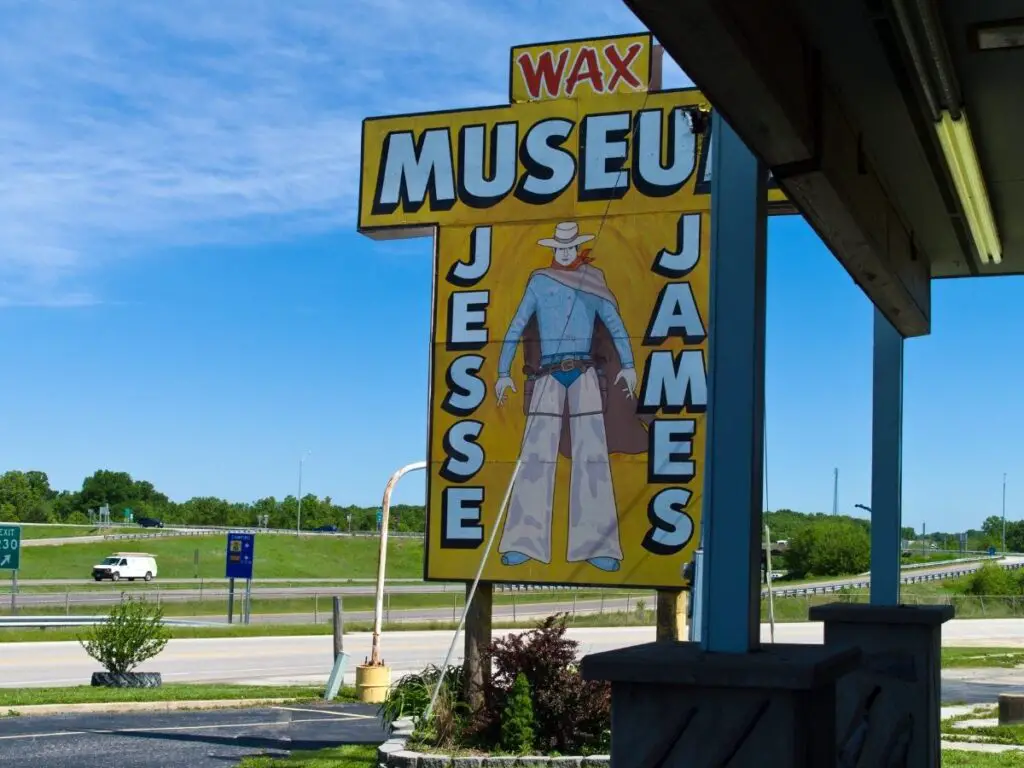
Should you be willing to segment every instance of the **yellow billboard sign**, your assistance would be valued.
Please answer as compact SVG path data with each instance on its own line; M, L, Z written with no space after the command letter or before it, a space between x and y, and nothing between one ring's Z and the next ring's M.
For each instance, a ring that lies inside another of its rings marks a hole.
M489 581L678 587L684 584L682 569L698 542L705 432L708 295L708 212L667 212L548 221L442 228L438 234L431 385L426 577L452 581L473 578L495 525L501 527L482 574Z
M660 65L661 47L654 47L651 34L634 35L569 41L513 47L511 51L509 101L513 103L564 98L581 98L613 94L642 92L655 87L655 64Z
M683 587L683 570L699 540L706 399L706 349L709 315L710 105L697 89L657 90L650 35L517 47L511 57L510 104L469 110L369 118L363 124L358 230L374 238L435 236L425 577L434 580L472 580L493 533L495 545L484 561L483 579L501 582ZM777 188L769 190L769 202L779 211L786 200Z

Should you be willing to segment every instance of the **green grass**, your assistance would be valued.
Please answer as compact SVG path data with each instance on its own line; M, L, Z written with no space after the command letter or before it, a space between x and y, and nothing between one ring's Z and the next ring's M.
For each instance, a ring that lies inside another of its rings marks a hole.
M325 589L324 595L302 597L252 597L252 614L323 614L330 611L332 603L330 591ZM462 609L466 599L462 592L451 591L444 593L386 593L385 612L419 609L448 609L454 614ZM539 590L521 593L494 593L494 604L506 606L514 604L527 609L534 604L555 602L564 610L570 610L575 593L577 601L600 601L603 592L597 590L575 592ZM227 598L223 591L217 591L215 595L202 601L161 601L161 606L168 617L196 617L225 615L227 610ZM65 605L60 599L50 604L25 604L20 607L20 613L35 615L65 615ZM371 595L346 595L343 600L344 609L347 613L373 611L375 598ZM76 615L106 615L112 609L110 604L77 604L68 605L67 611ZM647 605L654 605L654 594L631 593L608 590L603 593L606 600L624 599L629 595L634 602L642 601ZM0 615L10 615L10 603L5 600L0 603ZM148 600L158 600L159 596L153 589L140 593ZM240 605L240 593L236 598L236 606Z
M944 750L942 754L942 768L1021 768L1024 764L1024 753L1013 751L998 753L986 753L974 751Z
M141 551L156 555L160 578L192 578L196 575L194 563L195 553L199 552L198 576L204 578L224 578L226 535L217 535L56 545L48 547L28 548L21 555L20 579L82 579L91 576L91 567L105 557L116 551ZM376 575L378 540L366 537L297 537L280 534L264 534L256 537L254 578L371 578ZM391 538L388 551L388 574L390 578L420 578L423 572L423 540L416 538Z
M56 594L88 592L102 593L107 592L119 593L123 592L142 593L170 592L177 590L192 590L227 591L229 581L222 576L195 579L189 576L187 581L169 582L159 578L152 582L121 580L115 583L109 581L97 582L90 580L72 584L29 584L19 583L19 594ZM291 581L287 580L270 582L254 580L254 587L282 588L297 587L307 589L321 588L326 592L345 586L358 586L373 589L376 581L367 577L308 579ZM0 595L9 593L9 582L4 582L0 573ZM404 585L426 584L426 582L403 579L400 583ZM386 581L389 586L397 583L397 577L389 577ZM440 590L445 583L435 581L435 586ZM461 585L450 591L461 590Z
M351 745L310 752L297 752L286 758L256 757L244 758L237 768L375 768L377 747L365 745Z
M942 668L1012 668L1024 665L1024 649L1016 648L980 647L976 648L964 647L944 647L942 651Z
M284 699L310 701L322 699L325 690L318 686L256 686L221 684L198 684L176 683L150 689L121 689L86 686L44 688L0 689L0 710L34 705L133 702L155 702L256 699ZM342 687L338 695L338 701L356 701L355 689Z

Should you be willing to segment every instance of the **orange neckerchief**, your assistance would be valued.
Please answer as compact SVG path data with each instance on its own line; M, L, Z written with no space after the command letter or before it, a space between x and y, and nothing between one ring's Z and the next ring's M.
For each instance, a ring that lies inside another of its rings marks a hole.
M593 261L593 259L590 255L592 249L581 249L578 253L577 257L573 262L568 265L563 266L556 261L552 260L551 268L562 270L572 271L585 264L587 264Z

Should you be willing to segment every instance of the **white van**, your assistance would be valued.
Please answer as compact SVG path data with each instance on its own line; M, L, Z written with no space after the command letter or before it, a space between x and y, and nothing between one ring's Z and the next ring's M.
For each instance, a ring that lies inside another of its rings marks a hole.
M139 553L124 552L114 554L105 558L98 564L93 566L92 575L97 582L107 579L117 581L123 578L133 581L137 578L143 579L148 582L157 576L157 568L155 556L145 553Z

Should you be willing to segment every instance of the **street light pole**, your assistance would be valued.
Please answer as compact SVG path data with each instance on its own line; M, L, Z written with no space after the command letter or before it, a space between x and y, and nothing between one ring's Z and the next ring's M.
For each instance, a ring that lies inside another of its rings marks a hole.
M304 462L311 452L307 450L300 458L298 485L298 501L296 533L299 537L301 529L302 492L302 486L303 468Z
M834 467L833 490L833 508L832 513L834 517L838 512L838 487L839 469Z
M1003 475L1002 494L1002 553L1006 554L1006 480L1007 476L1005 472Z

